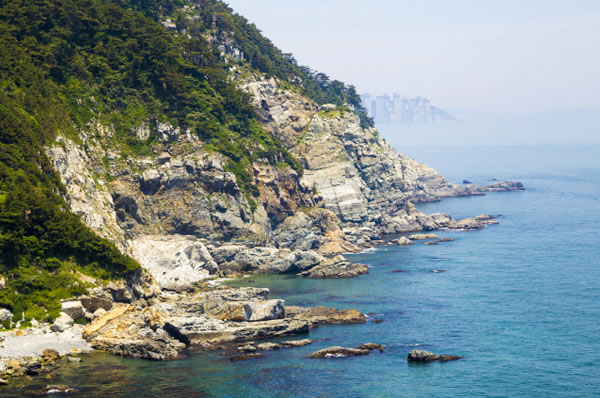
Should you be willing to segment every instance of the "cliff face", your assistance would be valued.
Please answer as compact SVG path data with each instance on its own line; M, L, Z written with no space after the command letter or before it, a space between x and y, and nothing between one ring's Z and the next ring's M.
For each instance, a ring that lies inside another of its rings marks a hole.
M176 290L189 288L196 282L215 274L252 271L267 272L298 272L327 263L323 256L358 250L381 238L383 234L434 229L448 225L450 217L443 215L427 216L417 211L412 202L433 201L445 196L470 195L474 190L450 184L431 168L396 152L371 128L361 128L358 116L348 108L330 105L319 106L299 93L283 89L275 79L266 79L255 76L252 80L240 81L240 87L249 93L259 109L264 128L277 137L305 168L302 176L289 167L278 167L259 160L252 164L253 177L259 193L253 210L234 175L226 170L224 156L208 149L205 143L195 136L170 125L158 124L159 141L144 155L126 154L112 143L112 128L90 123L88 131L81 132L81 144L62 137L46 151L67 188L67 201L74 212L81 214L84 221L101 235L109 239L151 271L162 287ZM140 140L145 140L147 125L134 130ZM247 260L248 256L258 257L261 261ZM298 268L294 262L306 264Z
M372 227L376 235L438 228L442 226L433 218L417 212L412 203L438 200L443 197L473 195L477 191L471 187L458 186L449 183L433 169L398 152L382 139L375 128L361 128L358 116L348 108L326 105L320 106L296 93L282 89L275 79L256 79L242 83L242 88L252 94L256 105L260 108L265 127L283 141L305 168L302 182L310 187L323 198L325 208L336 214L345 227Z

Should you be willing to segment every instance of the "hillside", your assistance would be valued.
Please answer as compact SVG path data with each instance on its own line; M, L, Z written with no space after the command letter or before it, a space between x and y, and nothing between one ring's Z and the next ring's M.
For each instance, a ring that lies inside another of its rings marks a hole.
M382 234L437 228L452 225L449 215L423 216L411 203L480 192L475 188L450 185L431 168L397 153L379 137L353 88L298 64L291 55L283 53L247 21L218 0L178 1L73 0L32 2L17 0L0 2L0 279L0 306L13 314L3 326L27 326L32 318L52 323L61 311L60 299L92 292L120 278L142 280L140 266L149 271L161 289L185 292L207 278L251 272L281 273L298 272L310 277L350 277L366 272L366 267L348 263L338 254L381 243Z

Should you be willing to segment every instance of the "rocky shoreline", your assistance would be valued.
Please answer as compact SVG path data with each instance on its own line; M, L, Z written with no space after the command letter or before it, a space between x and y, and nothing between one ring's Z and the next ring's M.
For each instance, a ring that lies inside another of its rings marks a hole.
M154 360L171 360L179 358L184 350L194 346L209 350L223 349L223 344L240 344L242 353L231 357L232 362L265 356L254 352L309 344L311 340L294 340L278 345L262 343L255 346L253 341L282 336L302 336L318 325L366 323L366 316L355 309L338 310L334 308L285 306L283 299L269 299L269 289L250 287L236 288L220 286L218 277L249 275L253 273L295 273L299 277L336 278L355 277L369 271L366 266L349 262L341 256L326 257L310 251L297 251L238 245L215 247L195 241L193 249L205 254L202 260L214 271L214 275L207 274L197 280L193 272L182 273L178 269L179 278L169 275L163 287L156 278L156 268L150 267L131 276L129 280L114 282L104 285L90 278L87 282L98 283L88 296L63 301L61 314L52 325L38 324L31 328L0 332L0 384L6 384L9 378L26 375L30 376L50 372L56 360L81 361L81 354L97 350L105 351L115 355ZM436 219L448 229L475 230L496 222L492 216L485 215L457 221L440 214ZM405 235L396 240L388 240L386 244L405 246L421 240L430 243L451 241L430 233ZM333 351L316 357L336 357L368 353L371 349L334 347ZM173 239L158 239L154 242L167 242L171 245ZM383 244L383 240L375 239L372 244Z

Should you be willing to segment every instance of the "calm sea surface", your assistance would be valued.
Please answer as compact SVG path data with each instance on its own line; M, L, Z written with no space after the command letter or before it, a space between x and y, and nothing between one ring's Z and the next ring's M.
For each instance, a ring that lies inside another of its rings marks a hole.
M287 304L308 306L321 305L358 309L365 313L375 313L365 325L318 327L307 337L321 340L305 347L266 352L265 358L232 364L222 352L190 352L184 360L163 363L117 358L99 353L86 358L79 366L64 366L49 380L20 381L22 389L0 387L0 395L15 396L48 383L64 383L81 389L80 396L183 397L203 396L216 397L454 397L461 396L518 397L600 397L600 147L416 148L398 149L434 167L452 182L461 183L464 178L479 184L508 179L522 181L528 190L514 193L491 193L484 197L460 198L419 206L424 213L450 212L456 219L485 213L500 215L500 223L476 232L441 231L438 235L457 239L437 246L387 247L348 258L371 265L370 275L348 280L309 280L288 276L253 277L252 286L270 287L273 297L285 298ZM335 344L351 347L367 342L383 343L386 347L385 353L374 352L365 357L313 360L305 358L312 352ZM462 361L421 365L407 364L406 353L417 348L439 353L464 356Z

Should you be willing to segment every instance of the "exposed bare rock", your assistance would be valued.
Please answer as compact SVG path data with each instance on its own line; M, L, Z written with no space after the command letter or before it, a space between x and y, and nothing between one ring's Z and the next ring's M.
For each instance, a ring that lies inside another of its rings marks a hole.
M285 308L287 317L306 320L312 323L319 324L342 324L365 323L366 319L365 315L354 309L346 310L340 310L322 306L306 308L294 306L286 306Z
M384 347L382 344L370 343L365 343L355 348L360 349L366 349L370 351L377 350L380 352L382 352L384 351Z
M314 279L337 278L349 278L368 273L368 266L361 264L352 263L346 260L341 256L336 256L306 271L298 273L298 275Z
M301 347L307 345L312 344L313 341L309 339L304 339L300 340L290 340L282 342L282 346L287 347Z
M437 355L430 352L425 351L421 350L414 350L408 353L407 358L409 362L421 362L446 361L450 361L462 359L462 358L458 356L448 355Z
M355 356L368 355L371 351L368 349L352 348L348 348L337 346L326 348L315 352L311 354L308 358L339 358L344 357Z
M403 236L396 240L399 246L407 246L415 244L408 238L404 236Z
M409 239L414 240L421 240L436 239L440 238L436 235L434 234L413 234L409 236Z
M503 182L499 182L479 187L478 190L488 192L516 191L526 190L523 184L519 182L507 181Z
M276 350L281 348L281 344L279 344L267 342L267 343L258 344L257 347L258 350Z
M133 255L152 275L162 289L180 291L191 290L199 282L219 273L219 268L202 242L193 237L176 235L168 236L141 236L130 242Z

